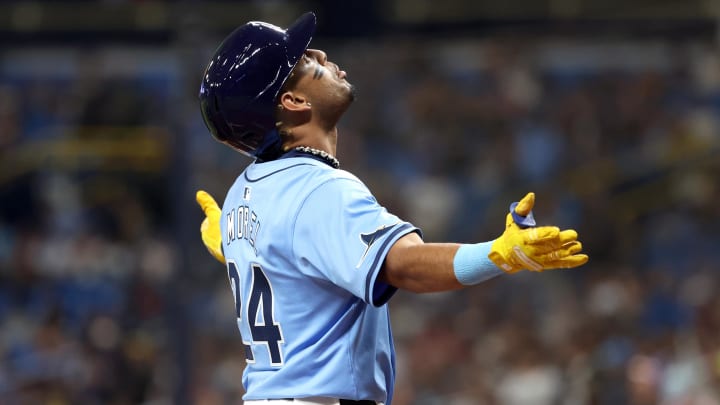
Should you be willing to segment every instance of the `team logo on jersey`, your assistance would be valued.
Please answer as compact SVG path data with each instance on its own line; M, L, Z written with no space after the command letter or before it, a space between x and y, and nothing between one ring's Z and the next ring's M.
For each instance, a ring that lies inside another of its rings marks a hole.
M247 185L244 189L243 198L245 201L249 201L251 196L251 188L248 186Z
M366 245L366 248L356 267L359 268L366 258L369 251L374 243L378 240L384 235L392 229L395 224L390 225L383 225L378 228L374 231L370 233L361 233L360 236L361 241Z

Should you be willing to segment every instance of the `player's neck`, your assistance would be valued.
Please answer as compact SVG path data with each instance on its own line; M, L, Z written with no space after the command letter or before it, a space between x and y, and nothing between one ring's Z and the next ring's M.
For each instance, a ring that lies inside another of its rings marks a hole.
M328 131L323 131L316 126L302 125L290 129L283 144L283 150L288 151L297 147L306 147L325 152L333 156L336 154L337 136L337 128L335 127Z

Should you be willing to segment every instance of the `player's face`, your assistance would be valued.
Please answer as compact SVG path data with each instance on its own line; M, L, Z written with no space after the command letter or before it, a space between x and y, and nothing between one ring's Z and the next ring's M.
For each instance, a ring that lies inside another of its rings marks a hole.
M307 49L295 68L293 73L299 76L295 88L306 93L313 104L324 105L330 107L334 105L347 107L350 102L354 100L354 88L346 79L347 73L340 69L338 65L328 60L326 53L320 50L312 49Z

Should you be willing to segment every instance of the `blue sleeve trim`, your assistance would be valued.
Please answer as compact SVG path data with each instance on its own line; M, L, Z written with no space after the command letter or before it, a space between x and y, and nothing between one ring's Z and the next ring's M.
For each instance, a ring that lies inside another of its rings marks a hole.
M456 253L453 261L455 276L461 284L469 286L477 284L497 276L505 272L495 265L488 257L493 241L475 244L465 244L460 247Z
M382 243L366 277L365 301L377 307L379 307L387 303L397 290L397 287L378 281L376 281L373 287L372 282L376 279L389 248L397 239L411 232L416 232L420 233L419 229L407 223L404 223L394 230ZM371 297L371 291L373 292Z

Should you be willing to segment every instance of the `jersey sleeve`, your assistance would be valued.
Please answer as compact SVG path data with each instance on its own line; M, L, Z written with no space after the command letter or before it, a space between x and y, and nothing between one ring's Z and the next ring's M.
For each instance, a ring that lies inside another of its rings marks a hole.
M378 280L377 277L389 250L398 239L411 232L420 233L419 229L391 214L380 205L361 181L350 178L335 178L325 182L310 193L299 209L293 230L293 253L298 264L299 269L308 276L322 278L348 291L372 305L380 306L386 303L397 289Z

